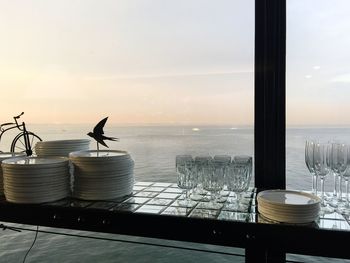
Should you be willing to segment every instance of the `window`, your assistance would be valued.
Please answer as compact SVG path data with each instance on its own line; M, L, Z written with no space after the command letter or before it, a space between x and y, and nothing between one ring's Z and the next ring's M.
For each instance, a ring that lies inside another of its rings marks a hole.
M293 188L311 190L311 177L305 165L304 156L305 139L312 138L327 141L336 139L346 140L349 134L349 126L350 122L348 101L349 95L348 84L350 80L350 68L349 64L350 54L348 50L350 39L348 33L350 29L350 20L346 11L350 6L349 2L340 0L330 2L321 0L301 2L292 0L287 2L287 83L287 186ZM331 191L333 179L329 178L325 181Z
M19 5L14 1L3 3L1 8L0 26L2 34L0 44L0 67L2 74L0 85L7 88L0 115L3 122L10 121L11 117L25 110L23 118L27 123L29 129L35 131L45 140L75 138L83 138L102 117L110 116L105 128L105 134L121 138L119 143L109 143L110 148L128 150L136 161L135 177L139 180L152 180L175 181L174 164L176 154L253 154L254 88L254 1L199 1L107 1L102 4L97 1L82 2L78 1L53 1L47 2L27 1ZM1 143L1 150L8 150L12 137L8 136Z

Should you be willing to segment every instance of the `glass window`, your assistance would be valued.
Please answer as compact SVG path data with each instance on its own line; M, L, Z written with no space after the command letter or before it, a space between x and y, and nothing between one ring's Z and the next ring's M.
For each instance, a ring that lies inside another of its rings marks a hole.
M350 37L348 33L350 29L350 20L347 11L350 7L350 3L345 0L328 1L324 0L301 1L289 0L287 4L287 186L293 188L311 190L311 177L305 165L304 156L305 139L310 138L319 139L323 141L347 139L350 131L348 127L350 123L349 106L348 100L350 93L349 85L350 81L350 52L349 54ZM332 189L333 179L329 177L326 181L328 189Z
M1 74L0 83L3 91L2 110L0 114L2 122L11 121L12 116L24 111L23 119L27 122L28 129L38 133L44 140L76 138L84 137L103 117L110 116L104 130L106 134L120 138L118 143L108 142L110 149L121 149L130 151L136 163L135 177L140 180L175 181L174 166L176 154L253 154L253 111L254 25L254 1L222 0L218 2L197 0L185 1L139 1L106 1L102 4L98 1L6 1L2 3L0 14L0 64ZM13 136L5 136L0 146L3 151L8 149Z
M96 123L105 117L109 116L105 129L105 135L119 137L119 142L107 142L110 149L128 150L135 161L135 180L176 182L175 159L176 154L204 154L253 155L254 85L254 1L228 0L164 0L74 1L68 0L52 1L1 1L0 16L0 83L2 94L0 117L1 122L12 121L12 117L24 111L23 119L29 130L35 132L44 140L86 138L87 132L91 131ZM13 137L17 131L2 138L0 150L8 152ZM104 244L96 244L95 248L102 248L98 253L109 253ZM10 241L5 241L4 246L14 246ZM97 148L94 141L90 148ZM69 257L77 254L67 253ZM44 255L35 255L40 259ZM192 253L189 258L197 256Z

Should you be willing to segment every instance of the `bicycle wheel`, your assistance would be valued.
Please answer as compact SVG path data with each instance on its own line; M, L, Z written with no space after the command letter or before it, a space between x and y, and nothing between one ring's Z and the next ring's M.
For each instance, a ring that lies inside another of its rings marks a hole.
M27 156L31 156L35 150L35 146L37 142L42 141L42 139L38 136L35 134L31 132L28 132L28 136L31 148L31 149L27 151L25 145L25 141L24 134L22 133L18 134L14 139L12 142L10 151L13 152L26 152Z

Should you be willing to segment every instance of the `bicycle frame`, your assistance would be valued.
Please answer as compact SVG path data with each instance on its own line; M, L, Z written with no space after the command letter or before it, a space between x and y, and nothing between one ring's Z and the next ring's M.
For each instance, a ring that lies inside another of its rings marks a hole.
M17 120L25 113L23 112L19 115L14 117L15 123L5 123L0 125L0 141L1 143L1 139L4 133L8 131L16 128L21 131L19 134L23 134L24 138L25 148L26 148L26 152L28 156L32 154L31 144L30 143L28 135L28 131L26 129L25 123L19 124ZM10 126L8 125L12 125L11 127L5 128L3 127L6 126Z
M19 125L17 119L19 119L24 113L23 111L20 115L16 116L13 117L15 121L15 123L5 123L0 125L0 142L2 135L7 131L16 128L20 130L21 131L26 132L25 125L23 121L21 125ZM5 129L4 126L8 126L10 125L14 125L10 127Z
M16 128L21 130L23 133L23 129L19 129L21 128L18 126L22 126L15 123L5 123L1 125L0 126L1 127L0 130L1 128L0 133L0 141L1 143L1 139L4 133L8 131ZM7 126L10 125L14 125L14 126L7 128L3 128L3 126Z

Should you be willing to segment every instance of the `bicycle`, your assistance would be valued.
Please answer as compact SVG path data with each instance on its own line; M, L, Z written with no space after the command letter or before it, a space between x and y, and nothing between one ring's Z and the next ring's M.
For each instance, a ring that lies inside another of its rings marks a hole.
M30 131L27 130L24 122L20 123L19 125L18 120L24 113L23 111L20 115L16 116L13 117L15 121L14 123L4 123L0 125L0 142L4 133L8 131L16 128L20 130L21 131L20 133L16 135L11 144L10 152L25 152L27 156L31 156L33 153L33 149L35 148L31 147L37 142L42 140L39 136Z

